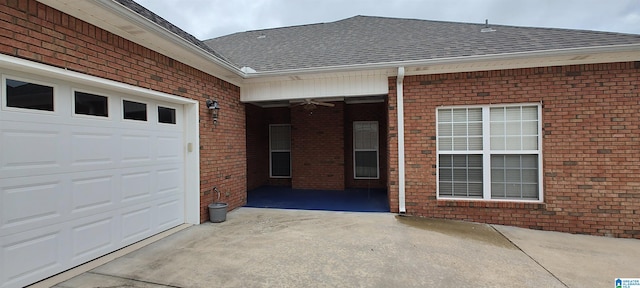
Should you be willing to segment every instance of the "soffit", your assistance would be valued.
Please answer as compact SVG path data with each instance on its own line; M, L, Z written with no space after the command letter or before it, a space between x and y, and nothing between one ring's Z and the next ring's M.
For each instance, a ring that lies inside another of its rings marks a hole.
M211 53L181 38L173 33L116 2L108 0L104 1L98 0L37 0L42 3L84 21L162 54L236 85L241 83L242 73L237 69Z

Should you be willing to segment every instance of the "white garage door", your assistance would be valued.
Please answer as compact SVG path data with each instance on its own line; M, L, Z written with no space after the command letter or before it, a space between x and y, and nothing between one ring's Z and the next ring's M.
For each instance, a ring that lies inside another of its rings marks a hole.
M20 287L35 282L113 251L160 232L184 223L184 170L184 113L182 105L161 102L53 80L3 74L0 116L0 287Z

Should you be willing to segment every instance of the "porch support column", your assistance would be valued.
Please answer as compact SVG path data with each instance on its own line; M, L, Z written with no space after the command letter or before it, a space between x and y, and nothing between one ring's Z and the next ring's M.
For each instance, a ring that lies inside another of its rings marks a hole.
M398 67L397 83L396 88L397 86L397 121L398 143L398 182L399 192L398 190L399 213L402 214L406 213L405 200L405 155L404 132L404 120L403 97L403 82L405 74L405 70L404 67Z

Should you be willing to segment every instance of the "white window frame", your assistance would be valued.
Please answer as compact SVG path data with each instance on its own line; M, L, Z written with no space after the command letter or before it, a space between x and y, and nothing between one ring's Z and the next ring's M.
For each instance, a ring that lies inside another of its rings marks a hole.
M171 126L176 125L180 125L178 117L178 111L179 109L173 106L162 104L156 104L155 107L156 121L155 121L158 125ZM174 119L176 123L170 123L160 122L160 113L159 109L161 108L170 109L174 109Z
M289 124L270 124L269 127L269 170L270 178L275 178L288 179L292 177L292 164L291 149L291 145L289 145L289 149L279 149L274 150L271 144L272 142L272 127L285 127L283 126L289 127L290 132L290 136L289 141L291 141L291 125ZM273 173L273 162L272 156L274 152L288 152L290 156L289 157L289 175L287 176L274 176Z
M71 88L71 105L72 117L85 118L89 119L102 120L112 120L114 117L112 111L113 110L112 105L113 97L109 95L105 95L105 93L96 92L91 90L75 88ZM107 117L101 116L92 115L84 114L80 114L76 113L75 100L76 95L75 94L76 92L92 94L98 96L107 97Z
M517 103L513 104L466 105L452 106L442 106L435 109L436 120L435 124L436 128L436 189L436 199L451 200L480 201L513 202L518 202L539 203L544 202L543 176L542 129L542 107L541 103ZM538 155L538 199L533 200L525 199L507 199L491 198L491 155ZM518 107L526 107L537 106L538 133L537 150L491 150L490 109L495 108ZM442 109L462 109L466 108L482 108L482 122L483 150L447 151L440 151L439 143L440 141L438 111ZM440 154L445 155L482 155L483 159L483 194L482 198L478 198L447 196L440 196Z
M126 97L122 97L119 102L120 106L120 119L123 121L134 123L138 123L146 125L148 125L152 123L152 117L151 113L154 113L152 109L149 108L156 107L150 103L151 102ZM141 120L131 119L125 118L125 106L124 101L134 102L136 103L145 104L145 106L146 120Z
M354 179L379 179L380 175L379 146L379 125L378 121L353 121L353 130L352 134L353 134L352 140L353 144L353 175ZM377 137L375 149L356 149L356 124L376 124L376 135ZM376 152L376 177L365 177L356 175L356 152Z
M1 84L2 86L0 90L1 92L1 96L0 100L2 109L8 111L22 112L46 115L55 115L59 113L59 104L58 96L59 90L58 85L50 82L15 76L3 74ZM8 106L7 100L8 94L6 87L6 80L12 80L19 81L27 83L31 83L44 86L53 87L53 111L32 109L26 108L14 107Z

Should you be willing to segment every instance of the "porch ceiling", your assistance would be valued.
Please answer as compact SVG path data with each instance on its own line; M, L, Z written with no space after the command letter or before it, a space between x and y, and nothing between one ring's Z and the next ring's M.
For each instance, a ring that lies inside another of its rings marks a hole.
M323 102L345 102L345 104L357 104L376 103L380 103L385 101L387 95L374 95L374 96L344 97L318 98L308 98L302 99L284 100L268 101L264 101L248 102L259 107L264 108L289 107L296 104L301 103L306 99L312 99L316 101Z

